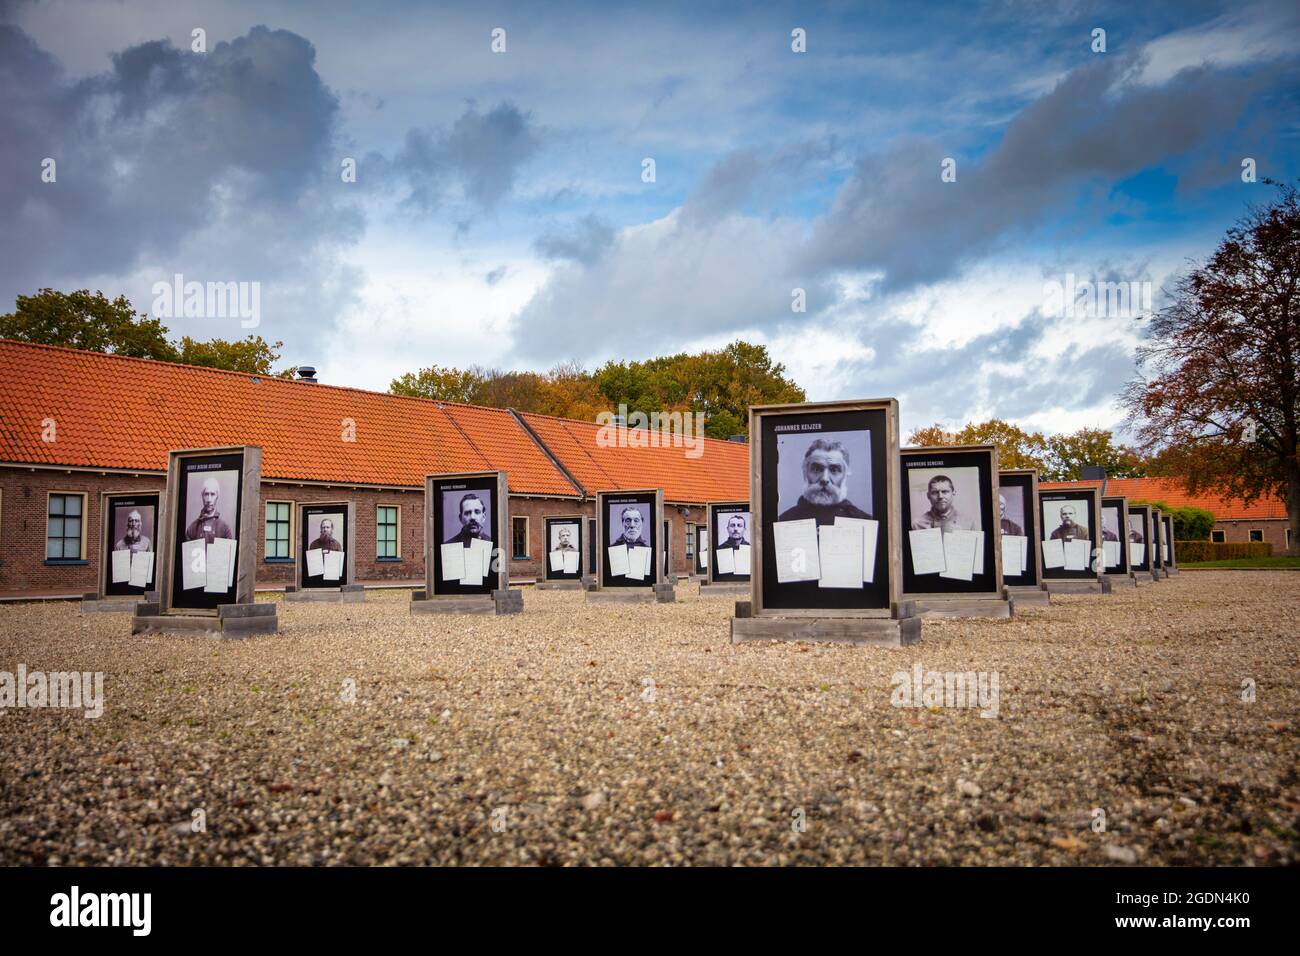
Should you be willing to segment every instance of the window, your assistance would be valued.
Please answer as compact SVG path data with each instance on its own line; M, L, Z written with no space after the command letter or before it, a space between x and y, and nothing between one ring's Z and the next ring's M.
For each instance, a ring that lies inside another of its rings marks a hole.
M1263 542L1263 531L1260 529L1249 529L1249 542Z
M1211 530L1211 541L1215 543L1224 543L1226 540L1226 533L1222 530Z
M265 537L264 560L269 561L290 561L292 556L291 536L292 512L292 503L285 501L267 501L265 515Z
M512 554L515 559L525 559L529 557L528 540L528 517L512 517Z
M376 544L376 557L380 560L398 560L400 556L399 540L400 520L400 508L396 506L377 506Z
M47 561L82 560L84 551L84 505L85 495L81 493L49 493L47 508L47 536L46 555Z
M694 543L695 539L694 526L688 523L686 528L685 547L685 552L687 559L694 558Z

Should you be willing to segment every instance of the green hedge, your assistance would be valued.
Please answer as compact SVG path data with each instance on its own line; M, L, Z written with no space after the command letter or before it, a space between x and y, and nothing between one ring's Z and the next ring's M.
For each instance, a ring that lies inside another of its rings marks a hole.
M1203 541L1175 541L1175 558L1179 564L1248 558L1270 557L1272 553L1272 544L1257 542L1219 543Z
M1184 540L1209 542L1210 533L1216 521L1215 515L1210 511L1192 506L1182 507L1172 507L1162 501L1138 499L1131 499L1130 504L1146 505L1160 509L1164 515L1172 516L1175 540Z

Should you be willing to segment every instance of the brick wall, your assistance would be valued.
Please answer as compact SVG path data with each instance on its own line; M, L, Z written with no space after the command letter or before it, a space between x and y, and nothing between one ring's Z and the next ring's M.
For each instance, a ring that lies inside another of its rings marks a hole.
M1245 519L1239 520L1216 521L1212 530L1224 532L1224 542L1229 543L1246 542L1250 540L1249 531L1258 530L1263 532L1263 541L1271 544L1275 555L1285 554L1287 550L1287 541L1286 532L1289 525L1285 519Z
M162 491L166 480L160 475L124 475L11 468L0 468L0 592L29 591L86 592L96 590L101 549L100 492ZM309 486L269 481L263 482L256 539L258 552L257 583L282 586L294 581L294 563L265 560L264 503L271 500L291 502L295 523L291 530L291 552L296 560L300 545L296 506L302 503L347 500L355 502L355 570L357 582L415 580L424 578L424 503L422 490L381 491L340 487ZM85 493L85 563L49 566L45 561L47 494L56 491ZM544 578L544 516L580 513L594 518L594 500L580 504L574 499L510 497L509 517L528 517L529 557L509 562L512 578ZM665 517L671 521L673 570L683 576L692 570L685 548L686 525L704 522L704 507L692 506L688 518L682 518L677 506L665 505ZM400 507L400 550L397 562L376 559L377 508L382 505ZM512 550L511 528L507 526L504 546Z

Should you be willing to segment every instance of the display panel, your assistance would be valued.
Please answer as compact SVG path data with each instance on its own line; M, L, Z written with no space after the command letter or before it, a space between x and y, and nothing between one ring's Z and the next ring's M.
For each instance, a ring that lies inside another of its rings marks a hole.
M662 570L661 535L656 519L657 495L654 491L601 494L599 506L604 509L602 515L605 540L601 542L601 587L651 587L658 579L656 569Z
M583 520L582 516L561 516L545 518L545 532L547 551L545 566L545 580L574 580L582 578Z
M1145 572L1150 571L1149 538L1150 519L1148 506L1130 505L1128 511L1128 533L1127 537L1130 566L1131 570Z
M1120 497L1106 497L1102 499L1101 514L1101 524L1103 563L1105 572L1111 574L1128 574L1132 568L1127 545L1128 518L1127 499Z
M1025 471L1001 471L999 477L999 527L1001 539L1002 572L1004 584L1011 586L1033 586L1039 583L1039 551L1038 526L1034 497L1036 483L1034 473Z
M435 590L437 594L487 595L499 588L500 562L499 543L502 529L498 525L498 475L492 474L481 476L458 476L430 479L432 495L434 541L429 549L432 555Z
M995 593L1001 590L997 570L998 535L993 532L994 452L990 449L951 450L941 449L902 450L903 523L907 529L903 554L903 589L905 594Z
M347 545L349 539L348 512L345 504L335 503L318 505L303 505L300 511L299 583L303 588L335 588L352 583L349 579Z
M888 473L891 435L887 407L797 411L760 414L758 433L761 489L761 603L763 610L796 609L864 610L890 607L890 571L888 559Z
M713 568L711 579L716 582L747 582L751 579L752 567L752 515L747 502L711 505L713 545L711 549Z
M179 456L175 503L172 507L176 522L170 607L180 609L215 609L218 605L235 603L241 501L244 461L243 453Z
M104 495L105 518L103 594L107 596L124 595L140 595L154 588L157 565L159 494Z
M1041 543L1043 571L1045 578L1095 578L1102 567L1097 526L1100 520L1096 493L1086 494L1076 492L1042 492L1039 497L1043 532Z
M710 566L710 552L708 524L697 524L693 526L695 537L694 566L694 573L699 576L707 576Z

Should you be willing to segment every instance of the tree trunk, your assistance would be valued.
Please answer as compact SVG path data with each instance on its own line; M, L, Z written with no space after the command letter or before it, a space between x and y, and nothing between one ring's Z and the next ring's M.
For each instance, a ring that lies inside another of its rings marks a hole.
M1292 555L1300 554L1300 463L1294 454L1287 459L1287 499L1286 503L1290 541L1286 553Z

